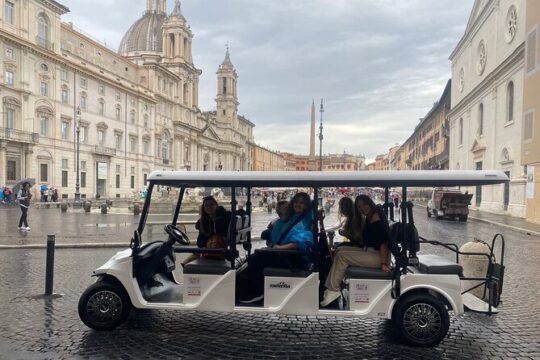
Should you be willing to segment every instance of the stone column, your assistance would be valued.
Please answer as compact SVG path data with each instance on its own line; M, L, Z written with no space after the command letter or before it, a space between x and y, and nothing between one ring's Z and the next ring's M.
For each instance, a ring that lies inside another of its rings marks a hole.
M7 142L5 141L0 141L0 184L6 184L7 176Z
M33 151L33 146L29 144L25 151L24 161L25 165L25 171L23 174L21 170L21 178L29 177L38 178L38 173L37 175L38 168L32 165L35 163L32 161Z
M180 33L179 38L179 55L181 58L185 58L184 40L184 38Z
M164 37L163 35L162 44L162 50L165 58L166 56L167 58L168 39L168 35L166 33Z
M193 105L197 107L199 106L199 82L197 79L194 83L194 90L193 97L194 101Z
M181 37L180 34L174 34L175 43L174 54L173 58L179 58L181 55L180 49L181 49L180 45L181 41Z

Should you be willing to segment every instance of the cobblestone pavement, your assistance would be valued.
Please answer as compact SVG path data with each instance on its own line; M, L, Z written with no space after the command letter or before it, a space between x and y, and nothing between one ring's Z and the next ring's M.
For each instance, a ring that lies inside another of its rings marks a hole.
M506 240L506 261L507 269L501 313L492 317L471 313L452 319L449 337L436 347L426 349L409 347L395 342L388 322L379 320L363 320L347 318L207 313L163 311L134 311L124 325L112 332L96 332L89 329L78 319L77 302L80 295L91 282L90 274L92 270L106 261L114 251L109 249L57 250L56 256L55 291L65 296L50 300L32 297L41 293L44 285L44 264L45 254L43 250L0 250L0 304L0 359L56 359L60 358L133 359L177 358L188 359L328 359L332 358L361 359L522 359L540 359L540 312L538 275L540 260L540 239L504 229ZM427 219L421 208L417 212L417 225L421 234L430 239L444 238L461 244L476 236L489 241L492 235L499 230L496 226L473 222L464 223Z

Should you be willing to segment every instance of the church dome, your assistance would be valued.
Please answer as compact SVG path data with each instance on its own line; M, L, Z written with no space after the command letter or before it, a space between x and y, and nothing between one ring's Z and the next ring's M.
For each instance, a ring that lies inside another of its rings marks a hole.
M143 16L134 23L123 37L119 47L119 53L123 55L127 55L133 52L162 52L162 27L167 17L165 12L146 11Z

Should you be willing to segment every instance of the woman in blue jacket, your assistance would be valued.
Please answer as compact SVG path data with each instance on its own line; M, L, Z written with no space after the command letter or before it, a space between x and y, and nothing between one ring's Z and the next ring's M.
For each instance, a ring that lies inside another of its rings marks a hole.
M264 294L264 267L288 268L292 266L296 269L305 269L308 265L307 253L314 244L313 239L314 234L313 229L313 216L310 197L307 193L297 193L293 198L289 204L289 209L288 213L293 215L286 222L282 219L277 221L272 230L272 248L280 250L295 250L305 252L306 256L279 256L279 254L255 253L248 258L248 265L249 293L247 297L239 301L243 303L252 303L263 300Z

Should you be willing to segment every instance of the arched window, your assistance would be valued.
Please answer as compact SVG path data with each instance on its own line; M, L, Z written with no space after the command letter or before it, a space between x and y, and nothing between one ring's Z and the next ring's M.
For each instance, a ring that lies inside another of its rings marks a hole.
M464 119L460 118L459 123L459 145L462 145L463 143L463 120Z
M507 122L510 122L514 120L514 84L512 81L508 84L507 89Z
M482 103L479 105L478 116L478 135L481 136L483 135L484 119L484 107Z
M38 16L38 44L44 47L48 47L49 39L50 38L49 33L50 24L49 19L46 14L42 13L41 12Z
M162 159L167 160L169 159L170 144L169 143L169 135L166 133L164 133L161 139L160 146L161 144L161 148L160 150Z

